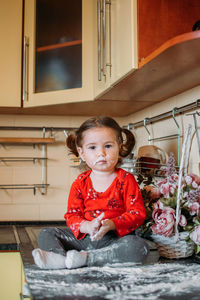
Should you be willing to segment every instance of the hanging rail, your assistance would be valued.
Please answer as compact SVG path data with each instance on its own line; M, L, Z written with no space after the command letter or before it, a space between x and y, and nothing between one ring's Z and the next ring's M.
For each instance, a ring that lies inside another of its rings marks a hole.
M185 112L189 111L198 107L200 107L200 99L198 99L198 100L190 104L177 108L176 109L176 114L181 114ZM171 117L172 115L173 110L172 110L165 113L155 116L151 118L146 118L146 123L151 124L164 119ZM130 123L128 124L129 128L136 128L144 126L144 120L134 123Z
M0 190L11 190L16 189L14 190L19 189L32 189L35 196L36 192L36 189L40 189L42 190L41 193L44 194L43 191L43 189L45 189L50 185L48 184L2 184L4 185L0 185Z
M44 127L46 126L40 127L36 127L20 126L0 126L0 130L19 130L23 131L21 130L34 131L43 131L45 128L45 131L65 131L63 130L68 131L75 130L78 128L72 127Z
M38 160L38 161L41 160L46 160L49 158L43 157L0 157L0 162L25 162L30 161L34 163Z
M145 118L143 122L144 122L144 126L147 132L149 137L148 136L148 141L150 145L151 143L151 141L156 141L157 139L157 141L165 139L171 139L178 138L178 156L177 161L179 166L179 158L180 154L179 156L180 150L180 137L181 139L180 127L175 117L175 113L177 112L177 108L174 108L172 111L172 117L176 125L178 132L177 134L173 134L165 136L155 138L151 138L151 134L147 127L146 123L147 123L149 119L147 118Z
M0 130L4 130L4 131L8 130L25 131L41 131L43 135L43 138L45 138L45 133L49 131L50 131L51 135L52 136L53 136L53 132L58 131L63 131L63 132L66 138L68 136L68 132L73 131L77 129L76 127L48 127L42 126L44 127L30 126L0 126ZM45 144L43 139L42 144Z
M47 181L46 174L46 170L47 166L46 165L47 161L46 152L47 143L52 143L54 142L54 138L45 138L45 132L50 131L52 137L54 131L65 131L63 132L74 130L74 128L64 127L39 127L17 126L0 126L0 130L13 130L24 131L22 130L29 131L41 131L43 136L42 138L1 138L0 143L1 144L8 144L12 143L17 144L21 143L24 144L42 144L42 157L38 158L38 157L27 158L23 157L22 158L18 157L2 157L0 158L0 162L4 162L23 161L32 161L35 163L36 160L41 160L42 166L42 184L30 184L32 185L26 184L12 184L0 185L0 190L15 189L32 189L35 196L36 192L36 189L40 189L42 196L46 194L47 187L50 185L45 182Z

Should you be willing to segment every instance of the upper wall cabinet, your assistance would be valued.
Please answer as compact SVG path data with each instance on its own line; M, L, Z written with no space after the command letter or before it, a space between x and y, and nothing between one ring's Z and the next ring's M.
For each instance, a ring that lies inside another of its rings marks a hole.
M138 45L137 41L138 37L137 33L138 29L137 22L137 0L112 0L112 4L111 23L111 63L112 67L111 72L111 85L117 81L134 69L138 68Z
M137 15L136 4L136 0L78 0L74 1L64 0L25 0L24 39L23 92L24 107L39 106L86 101L91 101L111 86L115 82L131 70L137 66L137 53L135 45L136 37L136 19Z
M138 28L139 50L139 62L141 62L149 55L163 44L169 40L179 35L186 33L191 32L195 23L200 19L200 0L172 0L163 0L165 1L157 0L150 1L148 0L138 0Z
M188 90L200 85L200 79L199 75L200 71L200 32L199 28L200 10L200 0L172 0L155 0L151 1L147 0L137 0L138 18L138 40L139 44L138 63L138 69L131 72L124 79L111 86L113 87L100 95L97 100L100 101L115 103L119 102L127 104L124 110L124 116L138 111ZM122 108L120 112L122 116Z
M10 0L1 2L0 7L1 24L0 35L3 42L1 47L2 55L0 60L1 74L1 86L0 105L5 113L5 107L19 107L13 113L26 113L26 111L37 107L45 110L45 106L91 102L110 88L124 76L137 67L137 0L78 0L74 1L66 0ZM77 115L78 107L71 114ZM9 108L9 113L13 112ZM21 101L23 109L21 109Z
M78 0L74 1L58 0L25 0L24 41L24 57L23 80L23 93L24 107L33 106L38 106L52 104L67 103L75 101L93 100L93 47L95 41L94 30L94 0Z
M99 94L104 89L112 85L138 66L137 47L137 0L97 0L97 21L95 22L97 25L97 48L95 51L99 56L93 55L97 60L94 66L95 70L95 79L98 73L98 81L96 84L95 96Z
M21 67L22 53L21 55L22 45L22 0L7 0L0 2L0 33L1 45L0 68L0 106L6 106L21 107Z

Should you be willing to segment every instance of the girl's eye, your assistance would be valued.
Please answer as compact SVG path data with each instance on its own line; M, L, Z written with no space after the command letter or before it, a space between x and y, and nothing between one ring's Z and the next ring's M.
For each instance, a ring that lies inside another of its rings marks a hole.
M93 146L89 146L89 148L87 149L93 150L97 147Z
M109 144L105 145L105 148L111 148L112 146L112 144Z

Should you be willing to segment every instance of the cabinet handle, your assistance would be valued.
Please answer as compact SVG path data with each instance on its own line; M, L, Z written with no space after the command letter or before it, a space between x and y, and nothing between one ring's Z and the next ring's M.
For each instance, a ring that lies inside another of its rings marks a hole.
M106 34L106 26L107 28L106 23L106 0L103 0L102 7L102 14L103 30L103 38L102 42L103 46L103 67L102 71L104 76L106 76L106 37L107 39Z
M101 71L102 71L101 67L102 61L101 63L102 50L101 41L102 37L101 24L101 0L98 0L97 3L97 21L98 37L98 80L100 81L102 80L101 75Z
M98 28L98 80L100 81L102 80L101 75L103 72L103 76L107 77L106 76L106 67L110 65L110 76L111 74L111 24L111 7L110 9L111 4L111 0L110 1L102 0L98 0L97 5L97 10L98 18L97 16ZM107 36L107 30L106 9L106 5L109 5L109 31L108 29L109 35L109 62L106 62L107 56L106 46Z
M111 70L112 66L111 59L111 0L107 1L104 3L109 6L109 25L108 23L109 29L108 27L109 38L108 49L109 53L108 57L109 55L109 60L105 65L110 67L110 78L111 76Z
M24 55L23 60L23 101L27 101L28 99L28 50L29 44L28 37L24 36L24 47L23 51Z

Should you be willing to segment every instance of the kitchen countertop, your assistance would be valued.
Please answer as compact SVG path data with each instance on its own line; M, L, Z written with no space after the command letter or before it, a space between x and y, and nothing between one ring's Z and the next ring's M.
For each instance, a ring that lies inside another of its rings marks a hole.
M15 251L19 250L19 247L15 237L14 231L12 226L7 225L4 225L0 226L0 251Z
M125 265L98 267L88 267L71 270L64 269L62 270L40 270L34 263L31 253L33 249L37 247L37 234L42 227L56 226L60 227L65 226L65 222L47 222L11 223L7 223L0 223L0 251L20 251L23 263L27 282L33 299L36 300L42 299L43 300L50 299L69 300L90 299L94 300L109 299L128 299L145 299L149 300L166 299L190 299L194 300L199 299L200 287L199 288L200 272L200 264L196 262L195 257L185 259L173 260L161 259L158 264L143 266Z

